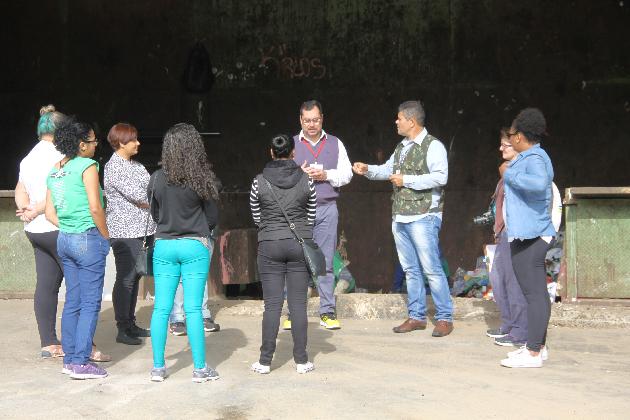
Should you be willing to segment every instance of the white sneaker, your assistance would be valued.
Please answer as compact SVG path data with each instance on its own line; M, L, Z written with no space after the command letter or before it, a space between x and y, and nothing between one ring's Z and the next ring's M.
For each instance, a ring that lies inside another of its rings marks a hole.
M270 372L270 366L266 366L261 364L257 361L251 365L251 370L257 373L262 374L269 374Z
M549 360L548 359L548 347L546 344L541 350L540 354L543 361ZM520 348L514 351L510 352L507 353L508 358L513 357L522 351L523 351L527 348L525 346L521 346Z
M518 352L518 353L511 357L501 360L500 364L505 367L514 368L539 368L543 366L542 358L540 353L536 356L532 356L529 351L525 349Z
M306 363L302 364L296 364L296 371L300 374L304 374L306 373L314 370L314 365L312 362L308 361Z

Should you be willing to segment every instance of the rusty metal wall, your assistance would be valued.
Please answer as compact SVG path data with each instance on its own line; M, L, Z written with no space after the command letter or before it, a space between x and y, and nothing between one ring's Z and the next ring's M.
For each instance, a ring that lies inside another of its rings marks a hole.
M569 2L483 0L302 0L252 0L242 1L194 0L80 1L61 0L54 2L10 2L3 7L8 21L0 27L6 64L0 82L1 123L5 150L0 156L0 188L14 188L19 160L33 145L38 107L49 102L92 123L103 141L111 124L122 120L134 123L143 133L157 136L144 140L138 160L153 167L159 157L159 137L173 122L188 121L205 131L221 132L221 136L206 138L208 151L220 178L231 193L246 193L252 179L268 159L267 141L273 133L297 133L299 103L314 96L324 103L325 129L343 139L352 161L384 162L399 139L393 125L398 103L416 97L426 104L428 130L443 141L449 152L450 169L442 234L443 249L451 267L471 268L490 232L471 225L470 219L485 209L497 179L499 127L508 125L520 107L539 106L548 118L550 138L545 145L555 165L557 185L628 185L627 158L630 154L630 2L577 0ZM389 290L395 255L389 225L389 185L356 179L341 192L341 227L348 237L349 254L360 288ZM208 48L217 83L205 94L188 93L181 84L189 50L198 40ZM251 226L245 200L226 201L223 225L236 227ZM101 141L98 157L106 160L112 151Z

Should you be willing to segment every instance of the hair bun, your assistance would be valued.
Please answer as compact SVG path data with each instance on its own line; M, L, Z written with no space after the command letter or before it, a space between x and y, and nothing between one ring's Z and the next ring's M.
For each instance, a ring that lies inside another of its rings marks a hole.
M43 106L42 106L40 110L40 116L42 116L47 113L51 112L55 112L56 110L55 106L51 104Z

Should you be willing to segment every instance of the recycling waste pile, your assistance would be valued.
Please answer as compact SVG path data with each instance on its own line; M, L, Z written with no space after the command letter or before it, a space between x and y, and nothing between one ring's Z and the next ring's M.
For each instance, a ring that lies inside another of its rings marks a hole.
M468 297L481 298L492 300L493 298L491 285L489 279L489 271L492 265L492 259L494 255L494 245L487 245L484 256L479 256L474 270L467 271L460 267L453 273L452 282L451 295L458 297ZM555 302L559 286L557 282L563 253L564 232L561 231L551 246L546 255L546 259L545 263L547 276L547 286L549 295L551 302Z

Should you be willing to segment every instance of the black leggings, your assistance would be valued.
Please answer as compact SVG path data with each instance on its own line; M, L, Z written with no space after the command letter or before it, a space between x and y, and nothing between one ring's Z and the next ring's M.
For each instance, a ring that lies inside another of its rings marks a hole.
M281 312L284 300L285 278L286 284L288 305L291 315L293 345L293 355L295 363L304 365L309 359L306 351L307 339L307 286L309 278L302 249L298 242L294 239L282 239L284 240L264 241L259 242L257 259L259 272L262 284L265 309L263 314L262 331L262 341L259 363L266 366L270 366L276 347L276 341L279 329Z
M540 238L521 240L515 240L510 243L512 264L516 277L527 302L527 315L528 325L527 348L532 351L538 352L546 342L547 331L551 310L550 298L547 289L545 262L545 257L550 245Z
M34 310L40 337L41 347L46 347L52 345L59 345L60 341L57 337L56 326L58 299L59 288L63 279L63 267L61 262L57 253L57 243L58 231L40 233L24 232L34 248L36 271L37 278L34 299Z
M111 238L111 245L115 259L116 273L116 278L112 293L112 300L117 326L120 329L126 329L132 326L135 322L135 312L139 287L139 280L141 276L136 273L135 267L136 261L142 246L143 238Z

